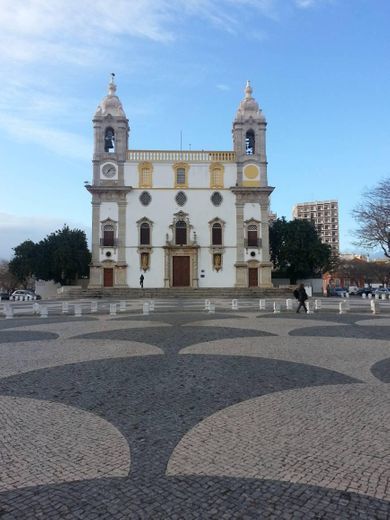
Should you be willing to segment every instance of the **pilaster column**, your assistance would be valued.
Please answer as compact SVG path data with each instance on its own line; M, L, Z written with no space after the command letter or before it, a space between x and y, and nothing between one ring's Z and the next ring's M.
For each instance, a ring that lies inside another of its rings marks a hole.
M245 261L244 250L244 203L240 200L236 200L236 252L237 250L235 267L236 269L236 280L235 287L246 287L248 282L247 281L247 265Z
M170 282L169 284L170 278L170 257L169 252L167 248L165 248L164 251L164 285L165 289L170 287Z
M236 200L236 248L237 253L236 260L238 262L244 262L244 203L239 200Z
M100 263L100 200L94 197L92 203L92 264L96 264Z
M119 240L118 249L118 259L116 268L116 272L115 287L127 287L127 280L126 257L125 239L126 237L126 214L127 200L118 200L118 242ZM121 196L127 197L122 194Z
M268 210L269 206L268 201L262 201L260 205L261 213L261 227L262 249L262 262L270 262L269 245L269 214Z
M126 264L126 250L125 246L126 242L126 214L127 200L118 201L118 242L119 240L118 248L118 263L122 264Z

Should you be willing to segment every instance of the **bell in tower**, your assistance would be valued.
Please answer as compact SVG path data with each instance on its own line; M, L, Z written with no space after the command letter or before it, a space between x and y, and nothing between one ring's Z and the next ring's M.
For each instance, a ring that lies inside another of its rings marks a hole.
M247 165L248 167L247 171L250 177L253 174L255 168L249 167L252 164L259 168L260 176L259 184L267 185L267 176L266 167L267 165L265 143L266 120L257 102L252 96L253 89L247 80L245 91L245 96L240 103L234 120L232 129L234 150L236 154L237 167L237 181L238 185L242 185L243 179L243 171ZM250 185L250 179L249 177L246 184Z
M100 160L104 158L106 153L113 156L112 158L118 161L125 161L128 148L128 138L129 130L128 121L120 100L116 94L117 87L115 83L115 74L112 73L108 88L108 93L101 101L96 110L93 121L94 125L94 160Z

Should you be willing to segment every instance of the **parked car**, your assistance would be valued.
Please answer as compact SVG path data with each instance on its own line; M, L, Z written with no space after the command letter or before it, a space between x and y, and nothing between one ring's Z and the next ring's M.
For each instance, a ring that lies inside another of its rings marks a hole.
M331 288L330 289L330 296L345 297L348 291L347 290L347 289L340 287L333 288L335 287Z
M372 289L370 288L360 288L356 293L357 296L362 296L362 294L366 294L364 295L368 296L368 294L372 294Z
M382 295L386 295L386 297L389 297L390 295L390 289L382 287L375 290L374 294L377 295L381 296Z
M356 295L359 288L355 285L350 285L348 289L349 294L352 295Z
M0 299L3 300L9 300L9 293L5 292L0 292Z
M26 300L31 299L31 300L35 299L40 300L41 296L37 294L36 295L33 291L27 290L16 290L11 294L10 298L11 300L26 299Z

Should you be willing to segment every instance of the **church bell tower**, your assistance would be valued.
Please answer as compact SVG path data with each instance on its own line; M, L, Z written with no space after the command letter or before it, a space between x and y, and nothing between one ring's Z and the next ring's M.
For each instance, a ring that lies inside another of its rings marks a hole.
M272 287L271 276L271 264L269 260L269 197L274 187L268 187L265 131L267 124L265 117L257 102L252 96L253 90L248 80L245 89L245 96L240 103L234 120L232 129L233 143L236 159L237 172L236 185L232 190L236 197L236 221L237 253L235 266L236 270L236 287Z
M120 100L116 94L115 74L111 74L111 78L108 87L108 93L102 100L97 108L93 119L94 137L93 168L93 182L85 187L92 195L92 259L90 269L90 280L89 287L93 288L110 287L127 287L126 274L127 270L125 242L126 238L126 220L127 194L133 188L125 186L124 175L124 166L127 158L129 129L128 121Z

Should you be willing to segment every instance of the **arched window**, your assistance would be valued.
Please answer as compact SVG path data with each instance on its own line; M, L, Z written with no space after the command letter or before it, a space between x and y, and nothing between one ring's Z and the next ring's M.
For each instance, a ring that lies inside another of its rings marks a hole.
M257 226L253 224L248 226L247 236L248 242L248 247L258 247L258 233Z
M150 228L149 224L144 222L144 223L141 224L140 229L140 244L143 245L150 245Z
M113 225L107 224L103 226L103 246L109 247L113 247L115 241L114 236L115 230Z
M186 222L182 221L177 221L175 227L175 241L176 245L186 245L187 243L187 227Z
M108 127L105 131L104 144L104 148L105 152L115 153L115 133L113 129L114 128Z
M253 155L255 152L255 135L253 130L248 130L246 133L245 143L246 151L246 155Z
M222 227L220 223L214 223L212 227L212 244L213 246L217 246L222 245Z

